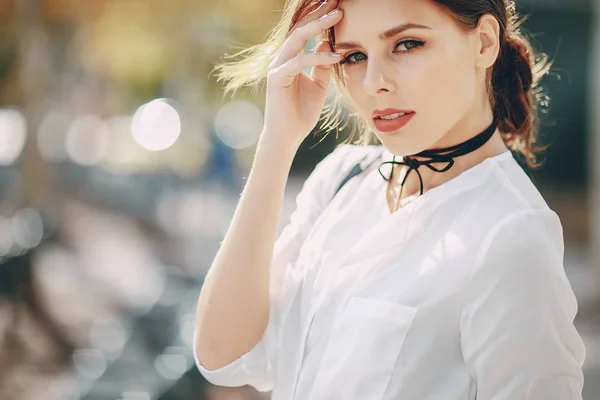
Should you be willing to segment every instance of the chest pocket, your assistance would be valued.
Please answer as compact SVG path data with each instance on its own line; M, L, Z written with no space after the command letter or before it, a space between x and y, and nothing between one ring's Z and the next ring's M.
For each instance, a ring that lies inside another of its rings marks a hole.
M351 297L345 308L334 325L310 396L311 400L353 399L370 400L381 400L384 394L406 336L417 312L417 309L390 301L360 297Z

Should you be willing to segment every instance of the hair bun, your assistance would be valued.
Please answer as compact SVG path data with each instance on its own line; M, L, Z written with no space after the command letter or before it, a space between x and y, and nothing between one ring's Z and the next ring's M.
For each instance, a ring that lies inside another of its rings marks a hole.
M531 58L531 53L527 45L517 38L509 37L505 44L505 55L508 69L516 72L518 84L523 85L519 88L526 92L532 88L533 80L532 66L534 61Z
M493 90L495 94L494 111L495 115L498 120L500 130L516 141L522 140L521 132L531 129L533 122L531 112L533 108L533 94L531 90L534 83L534 74L532 68L532 53L526 43L517 37L508 37L502 44L502 51L498 58L494 67L492 80Z

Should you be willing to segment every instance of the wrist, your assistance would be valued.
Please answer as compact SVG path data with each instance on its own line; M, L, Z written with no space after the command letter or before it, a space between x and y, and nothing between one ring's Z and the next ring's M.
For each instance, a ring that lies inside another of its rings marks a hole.
M258 143L258 150L264 149L270 152L275 152L294 158L299 148L301 143L293 143L288 140L289 134L283 135L279 132L275 132L265 128L261 133Z

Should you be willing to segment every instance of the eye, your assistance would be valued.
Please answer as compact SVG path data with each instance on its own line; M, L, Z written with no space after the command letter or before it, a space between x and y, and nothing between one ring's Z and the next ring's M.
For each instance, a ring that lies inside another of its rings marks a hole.
M396 48L404 47L405 50L400 51L404 53L410 52L412 50L424 44L425 43L420 41L409 39L411 40L406 40L399 42L396 46Z
M341 61L340 60L339 64L346 64L351 65L359 63L365 60L366 60L366 55L360 52L355 52L350 54Z
M424 45L424 42L418 40L410 39L400 41L396 44L395 49L401 49L396 52L399 53L408 53L415 49ZM345 57L339 64L343 64L352 65L365 61L367 57L364 53L360 52L353 52Z

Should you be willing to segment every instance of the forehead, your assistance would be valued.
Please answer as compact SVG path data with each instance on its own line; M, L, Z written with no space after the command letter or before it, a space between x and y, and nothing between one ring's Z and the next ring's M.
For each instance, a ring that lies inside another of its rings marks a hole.
M338 7L344 11L344 17L341 22L334 27L336 38L341 39L358 39L369 32L377 34L400 24L411 23L426 25L434 29L442 30L452 28L452 20L442 9L431 0L339 0Z
M366 9L373 10L390 10L399 11L401 10L407 12L412 11L417 12L421 12L432 7L435 7L435 3L431 0L338 0L338 7L344 10L352 10L359 9L364 12Z

